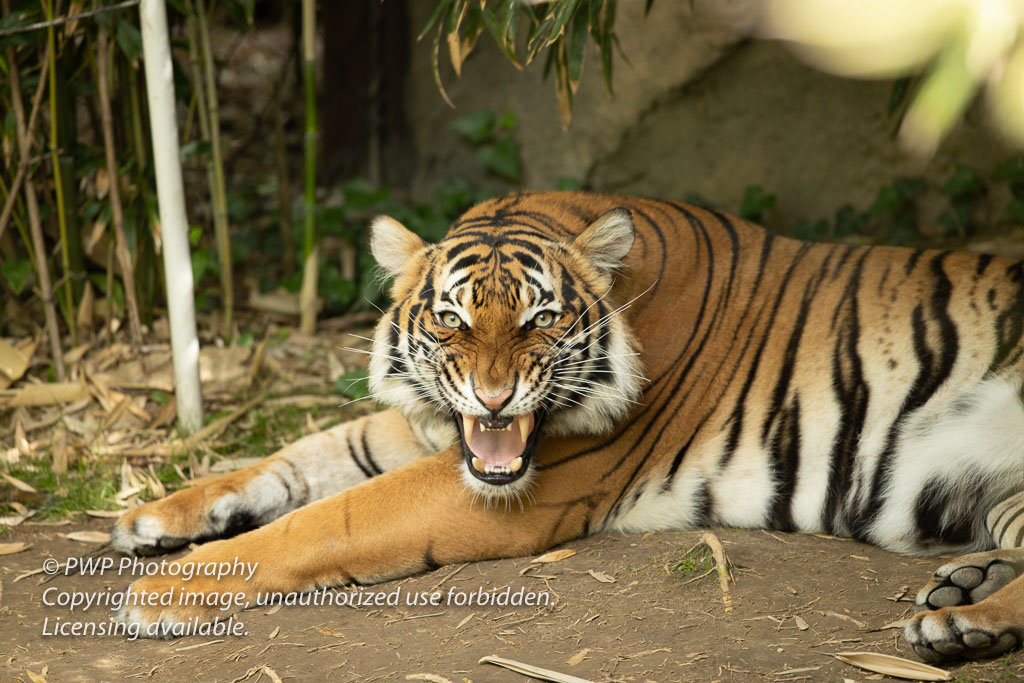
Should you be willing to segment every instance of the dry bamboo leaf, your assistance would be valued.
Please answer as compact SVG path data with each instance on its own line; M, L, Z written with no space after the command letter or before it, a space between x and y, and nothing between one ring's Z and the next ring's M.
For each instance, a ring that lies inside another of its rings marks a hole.
M85 543L107 543L110 539L110 534L105 532L93 531L79 531L69 533L63 536L69 540Z
M282 680L278 674L268 665L264 664L262 667L262 673L266 675L274 683L282 683Z
M45 667L39 675L27 669L25 670L26 674L29 678L32 683L47 683L46 673L46 669Z
M585 657L590 651L590 648L585 648L578 652L571 657L567 661L568 666L575 666L579 664Z
M805 620L798 615L794 615L794 620L798 629L802 631L808 630L809 626Z
M335 630L324 626L320 626L315 629L321 634L334 637L345 637L344 633ZM270 612L267 613L270 614Z
M158 499L161 498L166 497L167 494L166 489L158 477L152 464L149 464L148 469L149 475L147 478L147 483L154 497Z
M416 680L427 681L431 683L454 683L449 679L438 675L427 673L418 673L416 674L409 674L405 676L405 680Z
M52 454L52 471L56 474L62 474L67 471L68 459L68 437L67 430L62 426L55 429L53 439L51 452Z
M96 509L92 510L85 510L85 514L92 517L103 518L117 518L123 515L125 511L123 510L103 510Z
M475 615L475 613L471 613L464 618L455 626L455 631L461 628L472 619Z
M80 382L56 382L52 383L35 384L26 386L17 391L6 403L5 407L50 405L68 403L80 400L88 396L86 388Z
M616 579L612 576L602 571L588 570L587 573L595 579L603 583L615 583Z
M12 542L8 543L0 543L0 555L6 555L18 553L28 549L32 546L23 542Z
M911 620L907 619L902 619L900 620L894 621L886 624L875 629L870 629L873 631L880 631L894 629L902 629Z
M824 616L829 616L850 622L860 628L868 628L866 623L851 616L840 613L839 612L818 610L818 613Z
M532 559L531 562L540 563L548 563L560 561L577 554L577 551L572 549L561 549L557 550L554 550Z
M952 679L951 674L943 670L915 661L890 655L870 652L843 652L833 655L838 659L844 662L863 669L899 678L926 681L947 681Z
M278 626L268 635L268 640L271 640L275 638L279 635L280 631L280 626Z
M17 515L0 517L0 526L14 527L20 525L25 520L34 515L36 511L30 511L32 512L20 513Z
M76 324L80 330L92 330L95 317L95 293L90 282L87 281L85 285L79 306L76 316ZM79 346L65 354L65 363L68 363L68 357L75 353L80 351L80 355L72 361L72 364L81 358L91 345L87 343Z
M31 457L33 454L33 450L27 439L26 433L23 424L22 420L17 420L15 424L15 443L20 455L27 458Z
M15 488L26 493L37 493L36 489L30 485L6 473L0 473L0 477L1 477Z
M265 613L266 616L272 615L278 612L283 607L283 603L277 603L266 612Z
M28 368L32 357L23 353L17 348L0 338L0 373L2 373L12 382L19 380Z
M589 680L558 672L534 666L520 662L491 655L482 658L477 662L481 664L488 663L514 671L532 677L556 683L593 683Z

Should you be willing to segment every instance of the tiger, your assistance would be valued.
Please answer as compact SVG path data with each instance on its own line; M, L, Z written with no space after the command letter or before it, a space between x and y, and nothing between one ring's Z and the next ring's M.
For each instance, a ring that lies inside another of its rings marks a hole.
M1024 613L1024 264L992 256L884 246L809 243L790 239L716 210L670 201L579 192L524 192L478 203L453 222L443 240L429 244L392 217L378 217L369 225L371 253L391 281L392 303L374 329L369 364L371 394L385 409L298 440L261 462L134 508L115 521L110 543L124 554L156 554L207 540L177 562L258 562L255 576L183 581L171 572L139 579L126 590L137 595L290 592L385 581L455 563L532 555L598 531L634 532L716 526L832 534L908 554L957 553L921 589L903 636L918 656L927 661L992 657L1022 645ZM118 618L150 635L190 620L210 622L225 615L198 598L164 605L126 600Z

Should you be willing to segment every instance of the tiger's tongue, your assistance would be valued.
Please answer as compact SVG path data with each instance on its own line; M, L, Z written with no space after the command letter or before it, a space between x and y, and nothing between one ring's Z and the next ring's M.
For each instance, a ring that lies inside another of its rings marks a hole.
M491 431L482 429L479 421L474 421L472 439L468 443L470 451L487 465L498 466L506 466L516 458L522 455L525 449L525 445L515 424L511 430L505 430Z

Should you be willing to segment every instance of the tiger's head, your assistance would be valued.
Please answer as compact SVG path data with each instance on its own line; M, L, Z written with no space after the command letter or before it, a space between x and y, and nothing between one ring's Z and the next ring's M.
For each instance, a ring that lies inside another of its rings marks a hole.
M561 435L598 433L610 430L638 398L642 381L636 343L611 294L614 273L636 240L631 213L617 207L593 221L562 233L542 225L482 217L461 219L440 243L428 244L391 217L378 217L371 225L371 247L376 260L393 278L393 304L376 327L370 365L370 389L377 401L394 406L417 421L446 421L456 429L465 466L464 479L472 489L485 495L507 496L528 487L540 432Z

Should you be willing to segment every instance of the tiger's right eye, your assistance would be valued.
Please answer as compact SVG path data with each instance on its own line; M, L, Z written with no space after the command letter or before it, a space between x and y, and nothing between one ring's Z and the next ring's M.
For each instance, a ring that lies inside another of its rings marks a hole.
M442 324L446 327L453 329L459 329L464 327L464 323L458 314L449 311L441 313L439 317Z

